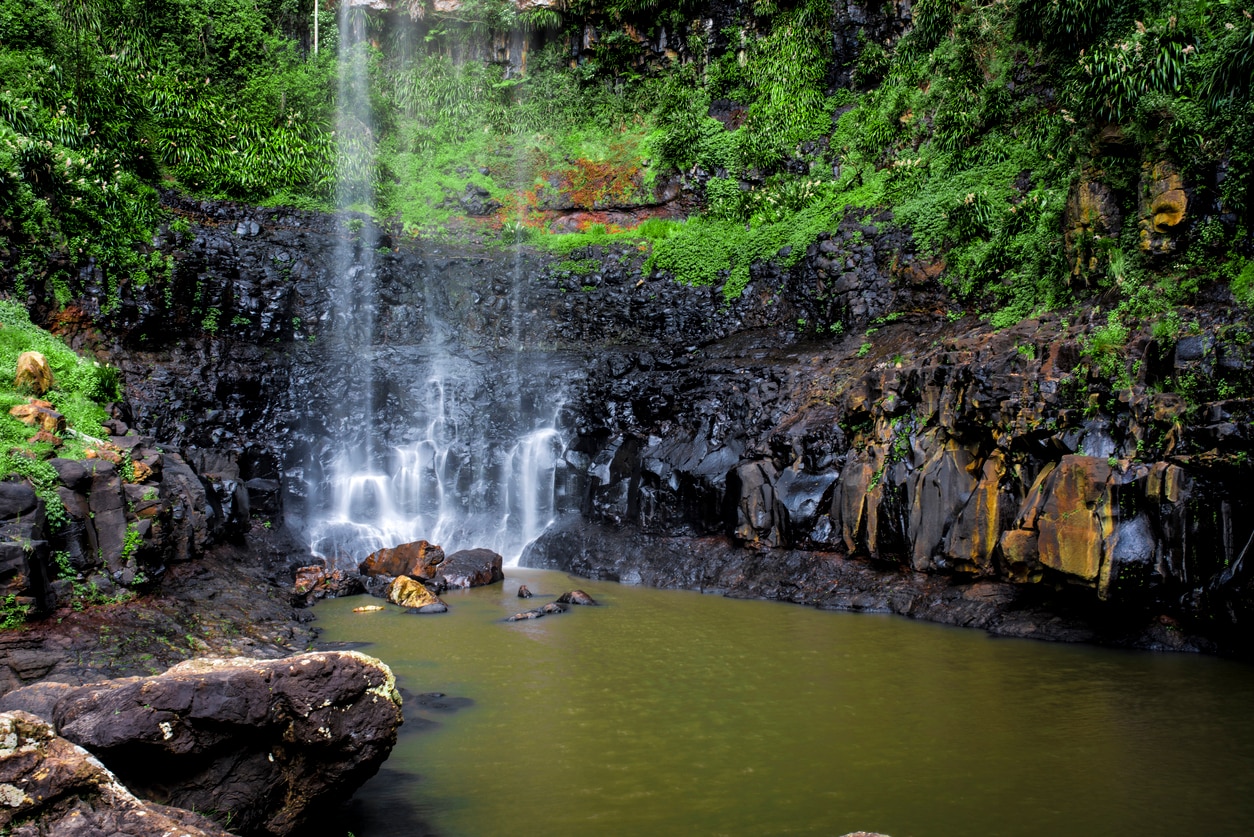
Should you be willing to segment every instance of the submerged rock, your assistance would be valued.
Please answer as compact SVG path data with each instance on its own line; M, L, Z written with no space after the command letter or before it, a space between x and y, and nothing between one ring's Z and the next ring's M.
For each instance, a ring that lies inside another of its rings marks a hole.
M583 591L579 590L575 590L562 594L556 601L557 603L564 604L591 606L595 606L598 604L593 598Z
M136 793L148 799L194 810L213 810L230 817L232 830L243 835L287 835L348 796L377 770L394 746L401 718L400 699L391 670L380 661L357 652L317 652L274 661L244 659L200 659L184 662L157 676L124 679L75 688L57 702L52 717L61 735L90 750Z
M563 613L567 611L565 605L555 603L548 603L540 607L514 614L505 620L509 622L522 621L541 618L545 615Z
M520 585L520 586L517 592L517 597L523 599L527 599L534 596L526 585Z
M429 604L407 610L406 612L410 614L435 614L448 612L449 608L443 601L437 601Z
M19 711L0 713L0 833L17 837L92 835L126 835L130 837L230 837L229 833L197 814L139 800L83 748L57 735L51 724L28 713Z

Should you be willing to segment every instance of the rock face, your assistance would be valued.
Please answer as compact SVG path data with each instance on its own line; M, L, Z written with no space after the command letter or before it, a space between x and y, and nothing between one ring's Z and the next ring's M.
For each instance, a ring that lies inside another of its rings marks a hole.
M473 248L408 242L366 221L360 239L379 244L371 269L381 303L373 332L380 360L373 369L375 398L343 405L345 423L376 427L381 444L407 445L431 395L424 346L436 321L459 324L449 344L461 371L442 393L447 426L499 428L490 370L505 345L537 392L563 394L556 424L567 446L555 470L555 511L566 522L621 528L645 553L663 539L725 538L746 550L868 559L882 571L929 573L976 583L1024 583L1066 608L1073 594L1110 605L1106 618L1170 618L1220 634L1254 628L1254 563L1244 559L1254 507L1246 497L1254 373L1244 319L1221 286L1200 295L1186 335L1131 334L1099 361L1081 353L1107 325L1107 317L1082 307L1001 330L965 317L938 281L946 265L915 253L909 235L884 215L846 219L816 240L794 265L755 263L743 295L727 304L717 288L688 288L642 269L644 257L631 247L589 247L567 255L590 268L574 275L556 258L523 249L509 265L486 262ZM44 316L79 346L95 346L124 371L136 425L186 452L185 463L205 478L205 504L226 532L245 509L307 523L305 486L321 484L335 469L322 420L352 384L317 325L330 308L330 253L343 231L325 216L167 198L173 210L194 222L191 233L163 232L159 245L176 257L175 299L200 289L222 312L223 329L201 337L192 311L167 308L162 291L125 285L105 339L96 332L107 295L103 278L87 269L70 283L80 308ZM1143 174L1141 223L1155 252L1194 229L1189 193L1169 167L1150 165ZM1100 186L1090 184L1072 200L1070 255L1082 276L1095 266L1088 244L1116 228ZM583 565L565 526L534 546L526 560L556 566ZM898 36L905 20L901 7L886 8L867 24L880 40ZM472 484L481 446L459 438L447 455L467 468L457 479ZM644 554L633 556L642 579L658 569Z
M125 679L72 689L57 701L52 715L60 735L90 750L139 796L166 804L228 816L234 833L252 835L285 835L311 820L320 810L343 799L375 773L394 745L401 718L400 701L390 670L378 660L352 652L324 652L271 661L208 659L187 661L155 677Z
M126 835L130 837L167 837L175 834L190 837L229 837L229 833L194 813L138 800L89 752L59 736L48 722L22 711L0 712L0 831L13 837L74 837L78 835Z
M53 490L60 502L55 525L49 522L46 505L26 484L0 483L0 532L7 536L0 546L0 594L13 594L29 604L33 616L46 614L58 607L119 598L129 590L146 589L173 564L197 558L212 544L237 537L250 524L247 493L238 480L220 479L213 458L200 451L192 458L199 463L195 468L179 454L162 448L150 437L136 435L122 420L110 420L113 435L87 451L88 458L80 460L55 458L48 461L58 477ZM16 406L46 416L45 401Z

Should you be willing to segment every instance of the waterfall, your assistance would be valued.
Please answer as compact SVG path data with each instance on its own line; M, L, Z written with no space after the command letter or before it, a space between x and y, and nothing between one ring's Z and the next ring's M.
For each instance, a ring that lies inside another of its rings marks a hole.
M459 323L449 320L437 275L405 276L414 310L421 311L420 326L400 335L383 326L392 312L380 299L378 287L389 280L377 253L377 227L365 214L373 206L376 153L369 92L370 47L365 8L348 1L340 6L337 128L337 204L341 219L322 351L329 371L307 403L312 449L309 462L302 466L304 508L291 516L301 520L311 550L336 568L351 568L377 549L424 538L448 551L484 547L501 553L509 566L553 520L564 443L556 427L562 400L554 386L551 359L523 357L519 286L524 279L517 246L513 258L512 285L504 301L509 310L494 347L474 350L458 344Z

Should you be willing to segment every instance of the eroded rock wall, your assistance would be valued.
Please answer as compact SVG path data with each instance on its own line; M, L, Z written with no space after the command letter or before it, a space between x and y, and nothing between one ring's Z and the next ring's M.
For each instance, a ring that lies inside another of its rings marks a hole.
M496 422L489 371L511 363L519 374L547 376L544 388L565 400L558 420L567 445L557 484L563 524L531 549L528 561L549 566L575 567L565 533L591 522L622 533L634 555L642 538L714 537L753 550L805 551L865 558L882 568L1071 591L1140 618L1177 620L1221 634L1248 623L1250 503L1240 486L1249 476L1251 361L1244 317L1218 285L1180 318L1190 325L1179 339L1130 334L1105 372L1083 347L1107 321L1095 308L1042 317L1001 332L960 312L937 282L945 265L918 257L888 216L846 222L814 243L795 265L756 264L744 295L727 305L719 288L690 288L642 271L643 254L632 247L596 247L559 257L505 248L484 238L436 245L311 214L170 199L190 231L164 233L159 244L176 259L172 288L122 285L120 305L110 311L89 270L80 277L80 319L57 319L70 339L122 367L137 429L163 440L207 477L220 509L247 508L254 520L299 519L303 487L326 471L319 440L371 421L384 439L406 439L408 418L427 395L414 382L432 335L468 368L456 422ZM374 251L375 397L331 418L324 405L334 404L353 368L334 356L328 335L334 251L346 242ZM580 571L592 571L594 551L580 547ZM595 271L570 272L570 260L597 264Z

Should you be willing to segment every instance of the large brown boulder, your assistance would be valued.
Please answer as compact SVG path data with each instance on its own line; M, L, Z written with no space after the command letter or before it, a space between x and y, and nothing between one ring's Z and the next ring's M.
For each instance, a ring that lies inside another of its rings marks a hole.
M361 574L368 576L410 576L415 578L432 579L446 559L442 547L422 540L389 548L385 548L370 554L359 567Z
M440 565L438 574L444 586L452 588L469 588L493 584L504 580L502 556L488 549L471 549L454 552Z
M82 835L126 835L130 837L230 837L229 833L196 814L139 800L86 750L59 736L49 723L24 711L0 713L0 833L17 837L78 837Z
M356 652L321 652L268 661L241 658L191 660L153 677L121 679L74 689L57 702L53 714L60 734L95 753L132 791L151 801L230 816L231 829L241 835L286 835L349 795L376 772L393 747L401 719L400 700L391 671L380 661Z

